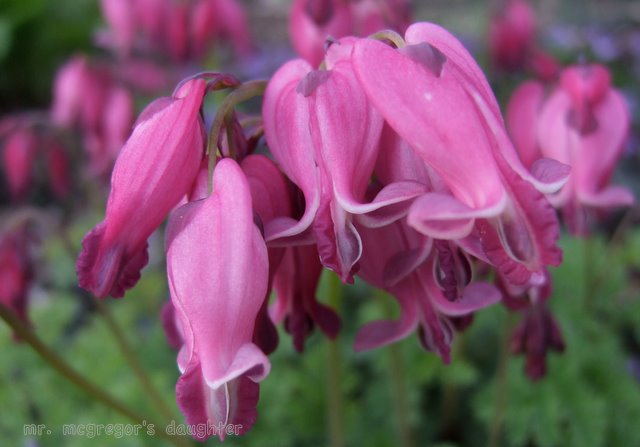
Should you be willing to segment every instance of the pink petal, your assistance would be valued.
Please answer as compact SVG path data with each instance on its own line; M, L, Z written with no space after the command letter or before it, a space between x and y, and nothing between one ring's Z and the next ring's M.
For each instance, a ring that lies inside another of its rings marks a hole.
M354 350L358 352L369 350L388 345L405 338L415 330L418 324L418 313L417 304L407 290L399 287L394 289L394 295L400 306L400 319L395 321L383 320L371 322L366 324L360 329L356 335L354 343Z
M438 290L431 288L431 292L430 296L437 310L444 315L453 316L461 316L466 315L494 304L501 300L501 294L497 288L491 284L480 282L474 282L464 288L463 294L458 300L450 301Z
M536 159L541 158L540 150L538 146L537 131L537 121L544 97L544 86L540 82L534 81L528 81L520 85L513 93L507 106L506 117L507 128L515 146L525 166L530 167Z
M233 424L244 423L243 430L248 430L255 419L255 409L258 391L254 383L263 379L270 371L270 363L262 351L252 342L257 315L263 303L268 283L268 257L265 243L253 221L253 212L249 185L240 167L232 159L223 159L215 167L213 182L213 192L207 199L187 204L172 213L167 234L167 268L172 299L185 332L185 347L179 356L179 363L187 365L177 386L177 394L180 405L188 420L207 421L211 423Z
M490 105L492 111L496 117L501 117L500 110L492 90L483 72L469 52L456 37L444 28L434 23L422 22L411 24L405 33L405 39L408 44L417 44L426 42L440 50L447 57L447 62L452 68L452 74L464 80L474 88L480 91L486 103Z
M599 208L631 206L635 201L633 193L628 188L614 186L610 186L592 195L582 193L579 196L580 201L585 205Z
M307 100L296 91L299 81L312 69L309 64L301 60L295 60L284 65L271 79L265 92L263 104L263 115L265 136L270 150L283 171L303 192L306 204L305 213L298 222L285 220L266 228L266 240L270 241L280 238L294 236L303 232L311 225L320 204L320 173L316 163L311 136L308 130L309 114Z
M300 56L308 61L313 67L317 67L321 62L325 53L325 42L330 36L336 38L342 37L352 33L352 15L350 10L350 6L342 2L337 2L333 1L333 6L329 20L325 23L319 24L314 22L311 16L308 15L306 9L307 0L294 0L292 6L289 19L289 34L291 42L295 50Z
M372 102L383 115L390 126L439 174L456 197L468 206L475 208L492 208L504 199L504 193L496 168L489 141L468 94L457 77L444 70L441 76L433 73L420 64L382 43L363 38L354 46L353 63L358 77ZM476 142L470 147L468 141Z
M138 124L122 150L112 173L111 187L104 224L86 236L77 267L79 283L98 296L103 297L111 292L121 297L125 289L133 286L139 277L139 270L146 262L146 240L161 223L169 212L187 192L196 176L203 153L203 125L199 113L206 85L203 80L194 80L187 84L181 91L179 96ZM139 268L135 273L132 268Z
M438 193L428 193L415 200L409 212L408 224L423 234L439 239L457 239L465 237L470 233L477 218L485 218L494 217L502 213L505 207L506 201L504 200L491 208L481 209L472 209L451 196Z

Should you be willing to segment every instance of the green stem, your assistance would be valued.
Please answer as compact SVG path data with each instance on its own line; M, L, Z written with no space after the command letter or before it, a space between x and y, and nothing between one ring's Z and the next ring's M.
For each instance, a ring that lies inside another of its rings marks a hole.
M220 133L227 117L237 105L247 100L263 94L266 88L267 81L263 80L257 80L244 83L240 86L228 94L217 112L213 122L210 128L209 138L207 148L207 153L209 156L209 191L212 191L212 178L213 168L215 167L218 141Z
M124 416L135 423L140 424L151 422L159 426L157 423L132 409L102 389L88 381L84 376L79 373L54 351L45 345L40 339L11 309L0 303L0 316L12 329L20 338L21 341L25 342L33 348L40 356L43 360L64 377L91 397ZM188 445L182 439L168 435L165 430L157 430L158 435L175 445L181 447Z
M341 390L342 376L342 359L338 337L332 341L328 341L327 364L327 411L329 438L329 447L344 447L345 443L344 416L344 404ZM341 303L342 295L342 284L338 276L332 273L329 279L329 305L338 311Z
M594 296L594 291L598 288L599 278L593 268L593 250L592 246L594 242L591 237L582 237L580 241L582 250L582 262L584 282L583 287L585 309L591 314L593 314Z
M158 410L167 421L173 420L175 416L167 404L165 400L153 384L126 339L123 331L111 313L107 305L99 299L95 299L94 302L99 312L103 318L109 330L112 334L123 356L148 396L155 404Z
M440 433L444 436L448 436L454 427L459 390L455 382L451 380L446 380L444 385L441 415ZM452 362L456 362L462 359L464 351L464 339L465 333L457 334L457 337L453 349Z
M389 370L392 387L392 397L396 419L396 426L398 437L398 447L411 447L414 445L413 436L410 420L410 412L408 400L407 383L404 365L404 361L401 348L398 343L393 343L387 347L389 355ZM393 318L393 312L388 294L380 289L376 289L374 293L383 307L386 318Z
M403 48L406 44L402 36L394 31L390 30L384 30L375 33L369 36L369 38L382 41L386 40L391 42L398 48Z
M513 322L513 317L510 312L505 319L505 324L503 334L501 352L497 372L497 381L495 394L494 409L493 416L490 427L488 447L497 447L500 443L501 432L506 412L508 384L508 363L510 355L510 350L509 348Z

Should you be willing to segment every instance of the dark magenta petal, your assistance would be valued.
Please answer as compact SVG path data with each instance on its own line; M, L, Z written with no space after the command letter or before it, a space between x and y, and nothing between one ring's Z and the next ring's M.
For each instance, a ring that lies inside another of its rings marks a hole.
M110 244L104 242L106 224L104 221L87 234L82 242L83 249L77 261L76 268L80 287L93 292L97 297L102 298L110 295L114 297L123 297L126 290L134 286L141 276L141 270L148 262L147 244L145 240L142 248L132 253L128 253L122 244Z

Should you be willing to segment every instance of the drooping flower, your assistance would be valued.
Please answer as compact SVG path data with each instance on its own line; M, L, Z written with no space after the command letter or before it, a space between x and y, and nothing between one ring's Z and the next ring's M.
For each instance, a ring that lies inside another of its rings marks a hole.
M547 306L547 302L552 294L552 278L548 271L544 271L544 275L529 284L522 286L512 286L499 277L497 283L503 293L504 298L503 302L510 311L516 311L523 315L521 320L511 335L510 349L515 354L521 354L525 356L525 372L532 381L537 381L546 375L546 358L549 351L564 352L565 344L561 329Z
M109 27L108 31L99 36L99 41L104 45L113 49L126 59L131 57L134 49L141 53L158 53L168 56L175 62L184 62L204 58L213 45L222 40L230 42L238 54L244 56L250 51L250 39L245 12L240 3L235 0L191 0L177 2L173 0L102 0L102 12Z
M501 71L510 72L522 70L526 68L532 70L540 79L547 80L553 79L558 73L558 64L551 56L540 49L535 42L536 32L536 18L534 10L527 0L501 0L502 6L492 17L489 28L489 51L493 67Z
M0 235L0 302L15 312L18 317L28 323L27 307L29 291L32 283L34 272L34 264L31 253L31 237L26 224L20 224L14 228L3 231Z
M333 309L319 302L316 297L316 293L322 271L322 265L315 245L304 245L295 247L287 247L286 251L274 278L274 287L276 295L276 300L270 311L273 320L277 323L283 322L285 330L291 334L295 349L299 352L303 351L306 338L310 335L316 325L325 334L332 339L336 337L340 329L340 319Z
M535 13L527 0L505 0L501 9L492 18L489 28L489 48L492 62L498 69L509 71L522 69L526 62L530 50L534 44L536 29L536 20Z
M389 206L395 211L380 217L377 224L381 225L401 217L406 211L394 205L408 202L425 191L423 185L410 181L390 185L379 193L371 203L364 199L376 161L378 142L382 126L381 117L370 105L354 74L348 56L349 43L345 41L343 45L331 47L327 57L327 70L313 70L307 62L300 60L288 62L272 78L265 93L263 115L267 144L285 174L303 191L306 206L304 214L298 222L291 219L277 219L265 229L268 242L311 232L316 243L323 265L337 272L344 282L350 282L362 250L360 238L353 224L354 216L381 212Z
M129 55L133 49L135 41L137 24L134 7L136 3L130 0L101 0L100 4L102 13L111 31L110 37L113 47L125 56Z
M551 313L544 304L538 303L524 311L523 319L513 332L511 342L511 351L515 354L522 354L526 356L525 372L532 381L537 381L546 375L546 356L549 351L564 352L565 345L561 330Z
M545 264L558 265L561 253L555 243L559 233L556 217L541 192L555 191L566 181L568 167L550 160L542 160L528 171L521 163L506 133L498 105L482 72L473 59L456 38L439 26L427 23L418 23L409 27L405 34L406 46L396 49L372 39L361 39L355 43L351 58L358 79L370 100L389 125L437 175L447 190L427 193L413 203L408 217L410 225L427 236L440 239L458 240L471 235L479 242L484 257L516 283L526 283L532 274L541 272Z
M52 137L47 140L47 144L45 156L46 164L48 170L49 184L56 198L63 199L69 195L71 188L70 159L67 151L58 139Z
M450 347L458 319L497 302L501 296L497 289L488 283L472 282L472 274L468 259L455 245L447 241L432 241L411 228L402 220L380 228L358 228L365 244L359 275L373 286L387 291L397 300L400 307L400 318L396 320L381 320L368 323L359 330L355 342L355 350L373 349L403 339L418 328L422 347L438 354L446 364L450 361Z
M274 163L264 155L252 154L241 160L241 167L247 178L252 198L254 217L262 231L274 219L280 217L292 217L292 207L289 188L290 185ZM269 315L269 299L271 295L274 278L282 260L286 249L282 247L268 247L269 272L268 285L263 302L257 317L253 340L267 356L277 349L279 337L273 321ZM243 152L240 147L235 152L240 157Z
M30 191L33 181L34 162L38 151L40 142L33 128L27 127L19 126L10 132L3 144L2 148L2 162L9 192L14 201L19 201L24 199Z
M621 94L611 86L610 76L606 68L600 65L571 66L562 72L561 79L548 96L543 85L532 81L523 84L514 93L507 110L507 122L513 139L525 163L530 164L540 157L553 158L572 167L571 179L558 194L549 197L554 206L562 209L564 219L571 231L576 234L588 233L587 210L631 205L634 199L630 191L623 187L608 185L615 166L621 156L630 126L630 116L628 108Z
M309 62L313 67L317 67L323 59L329 41L347 36L366 36L384 29L389 29L399 32L404 32L410 22L411 12L409 2L405 0L362 0L354 1L332 0L293 0L289 20L289 33L292 45L299 56Z
M210 427L225 427L231 424L238 425L240 434L248 431L255 421L260 382L270 371L269 360L253 341L256 318L264 300L268 281L268 258L266 246L258 228L254 224L251 195L247 180L237 163L230 159L223 159L215 167L213 182L213 192L208 198L186 204L172 213L167 232L167 269L172 301L184 335L184 345L177 357L181 375L176 386L177 401L189 424L205 424ZM203 440L214 433L195 434ZM225 434L224 430L217 433L222 440Z
M351 34L353 18L350 8L346 2L331 0L293 0L289 20L289 34L292 45L297 53L314 67L318 66L324 57L326 40L330 37L341 37Z
M147 239L190 188L196 176L204 151L204 126L200 111L207 84L205 80L195 79L186 83L170 98L161 98L150 104L141 114L131 136L123 148L114 168L105 220L88 233L83 240L83 249L77 261L79 285L99 297L113 296L120 297L139 280L141 268L147 263Z
M82 137L83 146L89 155L89 169L92 175L104 176L110 173L114 161L124 143L130 134L134 119L134 107L131 92L117 82L111 68L99 64L92 64L83 56L75 56L59 70L54 83L53 100L50 113L54 124L66 130L77 129Z

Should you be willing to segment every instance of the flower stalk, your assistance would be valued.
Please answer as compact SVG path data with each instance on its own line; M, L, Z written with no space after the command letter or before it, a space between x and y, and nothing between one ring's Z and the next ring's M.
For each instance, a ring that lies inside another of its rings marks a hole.
M342 360L338 336L335 340L328 341L327 346L327 367L326 371L327 389L327 409L329 444L330 447L345 447L344 408L343 396L341 391L342 375ZM334 273L329 276L329 285L328 304L337 311L339 311L342 299L342 284L339 277Z

